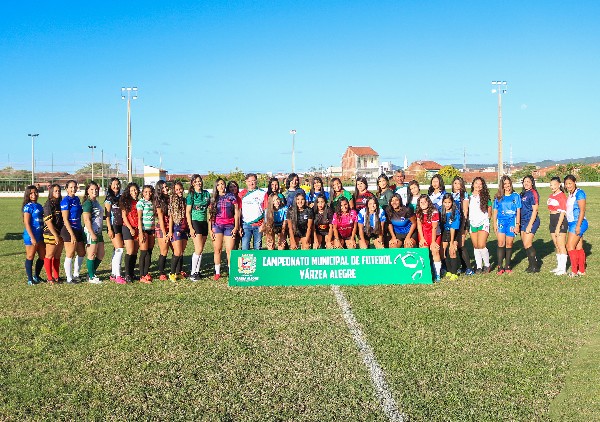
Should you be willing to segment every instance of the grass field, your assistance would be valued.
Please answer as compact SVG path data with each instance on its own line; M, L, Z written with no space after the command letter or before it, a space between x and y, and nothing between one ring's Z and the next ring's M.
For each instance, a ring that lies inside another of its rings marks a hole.
M225 280L211 281L122 285L26 285L23 266L24 254L21 237L20 199L0 199L3 211L0 221L0 345L0 419L18 421L27 419L192 420L385 420L367 373L329 287L291 288L228 288ZM527 264L518 240L515 271L511 276L476 276L430 286L379 286L342 288L383 370L400 410L412 420L600 420L600 332L598 257L594 252L599 240L600 189L588 187L588 275L574 280L548 274L554 263L545 210L535 246L545 262L541 274L529 275L523 271ZM100 278L108 278L109 260L100 265ZM494 263L495 247L492 235L488 246ZM204 254L204 266L212 265L212 253ZM541 190L544 202L549 191Z

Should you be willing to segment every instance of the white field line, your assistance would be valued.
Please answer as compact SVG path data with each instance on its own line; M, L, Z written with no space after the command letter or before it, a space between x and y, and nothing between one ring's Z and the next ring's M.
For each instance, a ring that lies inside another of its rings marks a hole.
M351 307L344 294L337 285L332 285L332 290L342 311L342 314L354 339L364 363L368 370L378 399L385 414L390 421L397 422L404 422L409 419L399 411L397 404L393 397L389 387L386 382L384 373L381 367L376 360L373 350L369 345L351 309Z

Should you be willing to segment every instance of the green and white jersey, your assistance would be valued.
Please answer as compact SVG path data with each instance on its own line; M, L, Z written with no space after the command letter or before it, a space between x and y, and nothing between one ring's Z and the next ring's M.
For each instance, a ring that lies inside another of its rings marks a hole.
M192 220L199 221L207 221L207 212L210 202L210 193L204 189L200 192L196 192L195 190L191 190L186 199L186 204L192 206L191 212L191 216Z
M142 230L154 230L154 210L153 203L142 198L137 202L136 207L139 213L141 211L142 219Z
M82 208L83 213L91 213L91 219L92 229L95 234L101 233L103 225L104 209L97 200L93 201L88 199L83 203ZM87 229L84 225L84 231L87 232Z

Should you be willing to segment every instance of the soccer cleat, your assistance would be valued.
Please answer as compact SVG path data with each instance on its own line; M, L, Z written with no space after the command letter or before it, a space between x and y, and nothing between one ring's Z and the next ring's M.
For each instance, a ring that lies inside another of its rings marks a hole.
M184 279L188 277L188 274L186 272L182 271L177 275L180 276L181 279Z
M450 277L450 281L455 281L459 279L459 276L456 274L451 274Z
M92 277L94 278L89 278L88 282L92 284L100 284L103 282L96 276Z
M483 268L483 273L488 274L486 273L490 273L490 269L491 270L489 266L487 266Z
M29 286L35 285L34 284L33 280L28 280L27 283Z
M56 282L52 279L48 279L48 284L50 285L54 285L55 283Z
M38 276L33 276L33 282L34 284L38 284L44 281L45 280L40 279L40 277Z
M479 275L482 274L483 271L482 268L477 268L475 272L475 274Z
M153 279L152 275L149 273L147 275L146 273L146 278L148 281L152 281Z
M72 279L72 283L76 284L81 283L81 280L78 274L77 276L74 275Z
M554 273L557 276L562 276L567 274L567 272L565 271L560 270Z
M504 274L505 270L501 267L498 267L497 274L497 275L501 275Z
M140 277L140 283L148 284L152 284L151 279L149 279L147 275L145 276Z
M438 275L436 274L435 278L435 282L440 282L441 280L441 279L440 275Z
M176 282L178 279L177 275L175 274L170 274L169 276L169 280L172 282Z
M199 280L199 274L197 273L192 273L189 278L190 281L195 282Z
M574 278L578 277L577 273L574 273L572 272L568 274L569 278Z
M132 279L128 274L125 278L125 282L128 283L132 283L133 281Z
M465 275L467 276L471 276L475 274L473 270L470 268L466 270Z
M126 280L123 277L119 276L114 280L116 284L120 284L121 285L126 284Z
M220 274L215 274L213 278L215 282L216 281L219 280L221 276Z
M168 279L167 275L165 274L161 274L159 278L160 281L167 281Z
M112 274L109 276L109 280L115 282L116 282L117 278L117 277Z
M577 275L580 276L585 276L586 273L584 272L578 271Z
M445 274L445 278L450 278L448 279L452 278L452 276L453 274L449 272L446 272Z

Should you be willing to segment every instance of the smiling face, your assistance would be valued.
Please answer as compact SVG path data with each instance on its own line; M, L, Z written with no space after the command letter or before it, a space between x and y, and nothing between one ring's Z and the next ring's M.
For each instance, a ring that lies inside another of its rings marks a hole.
M278 193L280 189L279 182L276 180L272 180L270 184L271 190L272 192L277 193Z
M216 188L219 193L221 195L225 193L226 187L225 183L223 180L219 180L216 185Z
M560 188L560 182L556 180L551 180L550 185L551 191L554 193L558 192Z
M182 185L178 184L176 184L174 188L174 190L175 194L179 197L182 197L183 195L184 189Z
M482 183L480 179L476 179L473 183L472 185L473 189L473 193L477 193L481 192L482 188Z
M237 183L231 183L229 186L229 192L237 196L239 192L239 185L238 187Z
M193 178L192 185L193 187L196 192L200 192L203 188L203 182L202 178L198 177L197 176L194 180Z
M88 197L92 200L94 200L97 198L99 190L98 186L94 184L90 184L90 185L88 188L87 193Z
M278 196L276 196L273 200L273 205L274 209L279 209L281 206L282 202L280 197Z
M511 180L505 179L503 183L503 188L505 195L510 195L512 192L512 185L510 181Z
M51 197L55 199L58 199L61 195L61 190L59 186L54 186L51 193Z
M129 191L131 197L136 201L139 195L139 188L138 190L137 186L130 186Z
M256 189L257 179L255 176L251 176L246 179L246 181L247 189L251 191Z
M365 191L366 190L366 186L364 182L360 181L357 181L356 183L356 187L359 193L361 193Z
M404 184L405 176L404 174L398 172L394 174L394 180L398 186L402 186Z
M459 180L457 179L458 180L454 180L453 183L452 188L453 186L453 192L460 192L461 188L461 184Z
M436 190L438 190L440 187L439 179L437 177L433 177L431 181L431 186Z
M573 193L576 188L576 186L575 182L570 179L566 179L564 183L566 189L569 193Z
M525 177L522 182L523 186L523 187L525 190L529 190L532 189L533 184L531 179L529 177Z
M143 197L146 201L150 201L152 197L152 191L150 188L146 187L147 188L144 188L142 193Z
M415 184L411 184L413 185L410 185L410 191L413 197L420 195L420 191L419 187Z
M322 189L322 184L320 180L316 179L314 180L313 181L313 185L314 191L321 191Z
M340 203L340 207L341 213L343 213L344 214L349 212L349 205L348 201L341 201Z
M38 189L31 189L30 193L29 194L29 201L33 202L37 202L38 196L39 198L39 194L37 190Z
M395 210L399 210L400 208L400 201L398 197L394 196L393 196L390 201L390 203L391 207Z
M342 185L340 181L336 180L332 182L332 187L335 193L336 192L340 192L342 188Z
M427 200L428 199L423 197L419 199L419 206L421 210L425 211L427 210L429 205Z
M75 196L75 195L77 191L77 184L74 182L70 182L67 186L67 187L66 191L68 195L72 197Z
M298 209L302 209L305 207L306 201L305 197L300 195L299 194L296 198L296 205Z
M110 189L117 195L120 192L121 188L121 184L119 180L113 180L111 183Z
M326 205L326 201L324 197L323 196L319 196L316 201L316 205L318 210L320 211L324 210L324 209Z
M376 213L377 209L377 202L374 198L370 198L367 203L368 212L371 214L372 214Z
M379 178L377 182L378 184L378 185L382 191L386 189L387 189L388 185L388 181L384 178Z
M443 200L443 204L444 208L448 211L451 210L453 204L453 200L449 198L447 198Z

